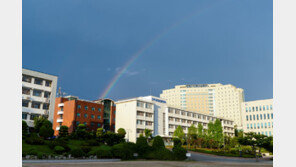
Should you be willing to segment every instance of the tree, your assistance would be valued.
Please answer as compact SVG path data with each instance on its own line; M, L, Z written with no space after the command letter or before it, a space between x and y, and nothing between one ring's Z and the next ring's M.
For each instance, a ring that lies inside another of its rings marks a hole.
M179 138L181 140L182 144L184 143L185 139L185 134L182 127L179 125L175 130L173 136Z
M125 129L123 128L119 128L117 131L118 134L123 136L123 139L125 137L126 133Z
M197 131L198 137L204 137L203 130L203 126L200 122L198 125L198 130Z
M189 144L193 144L195 139L197 138L197 129L194 125L193 123L188 129L188 140Z
M223 132L223 130L221 122L219 119L216 119L214 125L214 131L213 138L216 143L218 148L220 148L220 147L223 143L223 135L224 137Z
M39 132L39 135L45 139L46 139L53 136L54 132L54 130L52 128L45 125L44 125L40 128Z
M59 132L59 137L67 137L69 133L68 131L68 127L64 125L60 127Z
M44 123L47 124L51 123L50 124L52 123L45 118L46 117L41 116L39 117L35 117L34 120L34 131L37 133L39 133L40 128L41 128Z
M255 152L256 145L257 146L259 147L259 152L261 152L261 148L269 144L266 144L272 140L265 135L259 134L257 134L253 132L248 132L250 133L244 133L246 134L242 137L240 137L239 136L238 141L241 145L247 145L252 146L253 152Z
M152 139L152 130L148 129L144 129L144 133L145 137L147 140L148 141L150 139Z
M23 137L28 136L28 126L26 121L22 120L22 136L25 136Z
M152 147L154 150L158 149L165 148L164 142L162 138L163 137L157 136L155 138L154 136Z

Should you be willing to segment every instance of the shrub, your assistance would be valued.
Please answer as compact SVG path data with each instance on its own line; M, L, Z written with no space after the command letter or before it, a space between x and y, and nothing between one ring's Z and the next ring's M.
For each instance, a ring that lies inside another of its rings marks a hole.
M109 146L103 145L99 147L95 150L95 154L96 154L98 158L112 158L112 156L111 147Z
M177 147L179 146L175 147L174 146L173 151L174 159L177 160L183 160L187 159L186 154L187 151L185 151L187 150L181 147Z
M54 148L54 152L57 152L55 153L60 154L64 152L65 151L64 147L60 146L55 146Z
M26 122L27 121L22 120L22 136L26 137L27 135L28 137L28 126Z
M37 155L38 160L39 159L44 159L42 158L46 155L43 153L38 152Z
M67 146L67 141L63 139L57 138L59 139L56 139L52 141L48 142L48 144L49 148L54 149L54 147L59 146L63 147L65 150L65 151L69 151L70 149L68 145Z
M60 127L59 132L59 138L67 137L68 135L68 127L64 125Z
M121 144L114 145L112 148L112 153L114 157L123 159L124 160L128 160L136 158L132 155L136 152L136 145L133 143L119 143Z
M30 149L27 153L27 155L37 155L38 153L38 151L34 149Z
M136 146L137 150L136 150L139 155L139 157L142 157L150 151L151 151L151 147L148 145L147 140L145 137L141 136L138 138L137 137Z
M174 160L174 156L173 152L172 152L169 150L165 148L159 148L156 150L152 151L147 154L146 154L145 158L147 159L162 160Z
M36 145L40 145L44 144L44 140L41 138L37 136L33 136L26 138L25 141L27 144Z
M163 137L157 136L153 139L153 141L152 148L155 149L160 149L165 148L164 142L162 138Z
M174 147L181 147L182 145L182 143L180 139L178 138L173 138Z
M75 148L70 151L71 156L76 157L74 158L79 158L85 156L86 155L84 151L82 149L78 148Z
M100 144L97 140L93 139L89 140L88 140L84 143L87 143L83 145L87 146L99 146Z
M85 153L88 154L86 153L90 152L91 148L92 147L86 146L81 146L81 150Z
M53 136L54 132L54 130L50 127L48 127L44 125L40 128L39 133L39 135L43 137L45 139L46 139Z

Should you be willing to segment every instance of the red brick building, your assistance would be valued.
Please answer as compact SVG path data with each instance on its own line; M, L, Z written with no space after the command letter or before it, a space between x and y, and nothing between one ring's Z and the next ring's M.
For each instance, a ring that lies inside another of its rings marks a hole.
M64 125L69 127L69 133L72 133L79 124L85 124L88 130L90 131L94 130L95 131L99 128L103 128L108 131L113 131L114 133L115 127L115 115L116 109L114 101L107 99L103 99L95 101L88 101L79 99L73 96L66 97L60 97L56 98L55 102L55 106L53 123L54 135L58 135L60 126Z

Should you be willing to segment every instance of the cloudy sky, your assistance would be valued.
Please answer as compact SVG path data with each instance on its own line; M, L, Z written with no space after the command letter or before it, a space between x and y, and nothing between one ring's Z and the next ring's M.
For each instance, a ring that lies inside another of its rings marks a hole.
M138 56L120 76L114 85L108 92L108 98L118 99L152 94L158 96L163 89L167 89L179 84L194 84L213 83L232 84L245 90L245 100L252 100L272 98L273 94L273 21L272 0L185 0L141 0L62 0L25 0L23 4L23 67L59 76L58 85L64 92L85 99L93 100L99 98L115 76L121 71L134 55Z

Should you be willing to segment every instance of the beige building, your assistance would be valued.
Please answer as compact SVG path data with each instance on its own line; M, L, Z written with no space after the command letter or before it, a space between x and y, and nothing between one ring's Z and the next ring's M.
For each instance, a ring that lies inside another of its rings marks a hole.
M228 119L233 120L236 125L240 128L242 127L242 123L241 106L242 102L244 102L244 90L240 88L237 88L231 84L223 85L219 83L217 84L207 84L185 85L178 85L174 87L176 88L164 90L160 95L160 97L166 100L169 105L189 111L196 112Z
M141 97L122 100L116 102L116 121L115 126L116 132L119 128L123 128L127 131L126 139L132 142L136 142L136 137L137 139L141 133L143 135L144 129L148 129L152 130L154 136L160 135L161 136L168 139L171 139L176 128L180 125L184 129L184 133L187 134L188 128L193 124L197 127L198 123L201 123L206 130L209 122L214 121L219 118L222 123L223 130L225 135L232 136L234 135L234 122L227 119L223 119L208 115L189 111L174 107L168 106L165 100L158 97L151 96Z
M273 99L268 99L264 100L260 100L245 102L242 105L243 125L243 131L246 132L254 132L259 134L263 134L268 136L272 136L273 134Z

